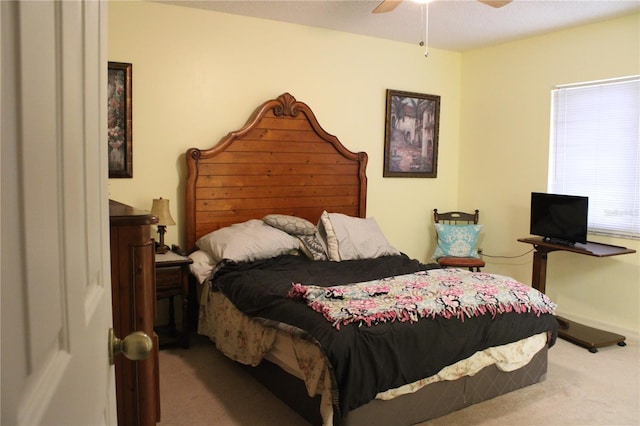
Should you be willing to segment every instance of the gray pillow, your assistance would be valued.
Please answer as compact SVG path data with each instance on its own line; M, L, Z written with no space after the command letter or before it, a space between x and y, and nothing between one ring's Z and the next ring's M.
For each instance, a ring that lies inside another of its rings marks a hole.
M325 233L324 237L328 248L329 259L338 261L343 260L375 258L387 255L399 255L400 253L396 248L389 244L374 218L359 218L337 213L328 213L324 212L320 220Z
M318 234L313 235L299 235L297 238L302 242L300 249L307 257L313 260L327 260L328 258L323 245L322 244Z
M314 235L316 232L316 226L307 220L299 217L289 215L275 214L271 214L264 217L263 221L267 224L273 227L281 230L291 235Z
M225 259L237 261L251 261L273 257L293 251L300 247L300 240L282 231L272 227L257 219L253 219L245 222L232 225L212 232L200 238L196 243L197 247L207 252L216 262Z

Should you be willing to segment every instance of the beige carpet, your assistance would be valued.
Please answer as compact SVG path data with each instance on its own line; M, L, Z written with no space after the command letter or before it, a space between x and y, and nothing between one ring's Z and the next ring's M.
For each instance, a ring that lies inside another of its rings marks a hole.
M546 381L421 424L421 426L450 425L640 425L640 349L637 342L629 342L627 347L614 346L603 348L596 354L560 339L549 353L549 369ZM184 425L248 425L280 425L297 426L308 425L305 421L259 384L240 367L220 354L209 340L201 336L193 336L191 349L165 349L160 352L160 384L162 420L159 426Z

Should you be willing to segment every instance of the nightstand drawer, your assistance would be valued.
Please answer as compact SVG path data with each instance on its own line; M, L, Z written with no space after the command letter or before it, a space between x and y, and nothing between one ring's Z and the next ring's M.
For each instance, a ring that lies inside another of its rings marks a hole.
M182 284L182 268L178 266L177 267L157 268L156 271L156 291L169 288L175 288L180 289Z

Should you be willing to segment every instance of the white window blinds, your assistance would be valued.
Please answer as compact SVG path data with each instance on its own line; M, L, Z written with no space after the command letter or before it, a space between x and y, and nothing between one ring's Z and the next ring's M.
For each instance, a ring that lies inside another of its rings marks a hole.
M588 228L590 233L602 234L633 238L640 238L640 76L555 87L552 91L552 102L548 193L589 196Z

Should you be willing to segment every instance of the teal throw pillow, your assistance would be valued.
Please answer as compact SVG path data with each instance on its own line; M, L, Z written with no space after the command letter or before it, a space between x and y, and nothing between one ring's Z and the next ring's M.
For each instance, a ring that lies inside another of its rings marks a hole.
M437 259L441 257L470 257L479 258L476 248L478 237L483 225L449 225L436 223L435 226L437 234L437 246L432 258Z

